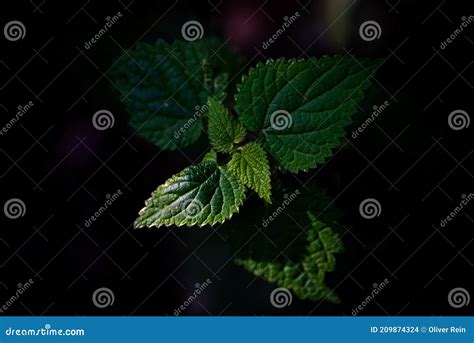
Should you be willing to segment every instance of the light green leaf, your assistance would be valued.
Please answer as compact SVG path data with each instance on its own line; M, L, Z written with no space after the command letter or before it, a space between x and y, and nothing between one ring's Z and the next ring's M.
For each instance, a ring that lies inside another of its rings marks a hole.
M316 167L332 154L332 149L336 147L345 133L344 129L351 121L351 115L356 112L356 105L363 97L363 91L370 85L369 78L380 63L380 60L357 59L347 56L330 57L326 56L319 59L293 60L286 61L282 59L257 65L243 80L236 98L236 108L241 122L249 131L263 134L263 138L268 149L284 169L294 172Z
M224 54L218 40L202 40L194 42L175 41L172 45L160 39L154 44L141 43L121 57L111 71L111 76L115 85L119 90L130 114L130 124L137 130L138 134L165 149L173 149L190 145L198 139L204 129L200 119L207 113L207 97L214 95L219 99L225 98L225 90L227 83L227 74L223 73L219 74L223 68L218 56Z
M210 141L214 149L219 152L230 152L234 145L242 141L245 136L245 129L237 120L233 118L231 114L220 102L213 98L209 98L208 103L209 108L208 117L208 133Z
M251 142L240 148L238 152L234 153L231 160L228 164L229 171L235 175L239 181L256 192L259 196L267 202L271 203L271 195L270 170L268 160L265 152L259 143Z
M159 187L146 202L146 206L139 212L139 216L135 223L135 227L169 226L173 225L180 226L186 225L191 226L195 225L200 226L222 223L238 211L245 198L245 187L239 183L235 176L228 171L226 167L218 166L215 157L215 153L211 152L206 155L205 159L198 164L187 168L172 177Z
M261 208L244 207L242 214L226 224L226 231L234 248L236 256L236 263L255 275L267 281L289 289L299 298L314 301L325 300L336 303L341 302L333 290L326 285L327 274L335 270L335 255L343 251L343 245L337 233L340 229L338 222L340 218L340 212L331 204L331 200L319 190L314 188L303 192L298 190L288 191L278 190L273 198L273 205L262 212Z

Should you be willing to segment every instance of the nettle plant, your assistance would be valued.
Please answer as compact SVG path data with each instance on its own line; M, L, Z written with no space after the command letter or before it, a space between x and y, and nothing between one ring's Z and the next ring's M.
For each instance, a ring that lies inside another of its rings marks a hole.
M119 59L112 74L130 114L130 122L140 135L163 149L175 150L197 145L207 146L207 152L199 163L188 167L168 179L154 191L135 221L135 228L177 226L222 228L228 238L237 264L268 281L289 289L301 299L339 301L338 297L324 282L326 273L335 270L335 255L344 249L339 237L341 215L330 198L312 184L297 183L288 175L307 171L321 165L341 142L351 118L370 83L370 78L380 64L378 60L345 56L327 56L302 60L290 59L269 60L250 69L238 85L233 87L241 59L215 39L205 39L195 42L176 41L171 45L160 39L156 44L140 44ZM233 99L226 95L236 89Z

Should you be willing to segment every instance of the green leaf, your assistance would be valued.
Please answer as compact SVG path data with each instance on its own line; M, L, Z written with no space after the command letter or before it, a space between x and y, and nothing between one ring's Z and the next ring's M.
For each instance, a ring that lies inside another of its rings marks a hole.
M220 102L213 98L209 98L208 103L209 108L208 119L208 133L210 141L214 149L219 152L230 152L234 145L242 141L245 136L245 129L238 121L233 118L231 114Z
M240 148L238 152L234 153L231 160L228 164L229 171L235 175L239 181L256 192L259 196L267 202L271 203L271 195L270 170L268 160L265 152L259 143L251 142Z
M157 189L146 202L145 207L139 212L139 216L135 223L135 227L169 226L173 225L180 226L186 225L191 226L196 225L201 226L222 223L238 211L245 198L245 187L224 167L218 166L215 157L215 153L211 152L198 164L187 168L173 176Z
M348 56L340 56L330 57L326 56L319 59L293 60L286 61L282 59L257 65L242 81L236 99L236 107L241 123L251 132L261 133L268 149L281 166L292 172L314 168L332 154L332 149L338 145L345 133L344 129L351 121L351 115L356 112L356 105L363 97L363 91L370 85L369 78L381 61L362 58L358 60Z
M112 78L122 97L130 114L130 123L137 131L139 135L151 141L164 149L173 149L190 145L198 139L204 129L200 119L207 113L207 97L213 95L222 100L225 96L225 90L227 83L227 74L220 71L222 63L217 56L223 54L219 41L210 39L193 42L176 41L171 45L160 39L154 44L140 43L132 50L123 55L117 62L111 72Z
M335 271L335 254L343 252L343 246L337 233L340 229L338 222L341 213L332 204L330 199L318 189L311 189L303 193L298 190L288 191L279 190L274 196L274 205L266 210L263 214L260 208L250 207L245 207L241 215L227 223L226 227L236 254L236 263L255 275L267 281L289 289L299 298L314 301L327 300L338 304L339 299L335 292L326 285L325 281L328 272Z

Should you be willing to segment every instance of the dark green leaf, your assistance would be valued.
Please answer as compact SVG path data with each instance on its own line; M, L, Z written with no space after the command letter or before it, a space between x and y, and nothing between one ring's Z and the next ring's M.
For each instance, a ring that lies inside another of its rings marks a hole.
M332 154L332 149L336 147L345 133L344 129L351 121L350 116L356 112L356 105L363 97L363 91L370 85L369 78L381 61L376 60L362 59L356 60L348 56L343 57L339 56L331 57L326 56L319 59L297 60L286 61L282 59L257 65L243 80L236 98L236 108L242 124L250 131L262 134L269 151L284 168L292 172L314 168Z
M217 40L203 40L193 42L187 42L177 41L170 45L161 39L154 44L139 43L135 48L122 56L111 71L112 79L119 90L130 114L130 123L141 136L148 139L162 148L169 149L188 146L197 140L203 131L202 123L200 119L207 111L207 97L213 95L222 100L225 96L225 89L227 82L227 74L219 74L218 66L223 64L218 57L225 50Z

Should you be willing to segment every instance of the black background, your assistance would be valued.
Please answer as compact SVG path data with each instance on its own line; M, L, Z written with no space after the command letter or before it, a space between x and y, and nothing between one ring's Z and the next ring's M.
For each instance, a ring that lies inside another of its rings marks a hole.
M347 1L269 2L257 1L123 1L1 2L0 27L12 20L19 20L26 26L26 38L13 43L0 36L0 106L2 126L14 116L16 107L34 101L34 107L0 139L0 204L17 197L26 203L26 215L14 221L1 216L1 305L15 293L17 285L33 278L34 284L4 315L170 315L194 290L194 285L211 277L213 284L184 314L217 315L348 315L371 293L372 285L388 278L391 283L359 314L364 315L472 315L472 305L457 309L450 307L446 298L451 289L462 286L472 293L473 227L471 204L443 229L438 223L461 201L461 195L472 193L472 126L455 132L447 124L448 114L460 108L472 115L472 25L442 51L439 45L460 25L462 16L469 16L468 1ZM206 33L221 36L249 62L247 68L270 57L304 57L338 53L387 59L376 76L379 93L376 102L367 102L359 115L366 119L372 106L387 100L391 106L360 137L347 141L345 147L310 176L302 174L296 177L323 185L344 213L346 252L338 256L337 269L327 280L343 300L341 304L303 302L294 297L291 306L280 309L272 308L268 296L275 286L258 279L232 263L231 254L221 236L210 228L188 229L132 230L132 223L148 195L169 176L199 159L202 151L169 152L160 150L136 135L127 123L127 114L106 74L114 60L138 41L181 40L181 27L187 20L200 20ZM302 15L289 31L266 51L261 46L295 10ZM372 196L380 201L383 213L373 221L361 218L358 208L361 201ZM84 228L84 221L102 205L106 195L118 190L124 193L90 228ZM116 120L112 129L98 132L91 124L92 115L101 108L112 111ZM115 305L102 309L94 307L90 296L98 287L108 287L115 293ZM383 31L379 39L368 43L360 38L358 28L366 19L378 21ZM89 51L83 46L117 10L124 15ZM330 12L337 2L341 7Z

